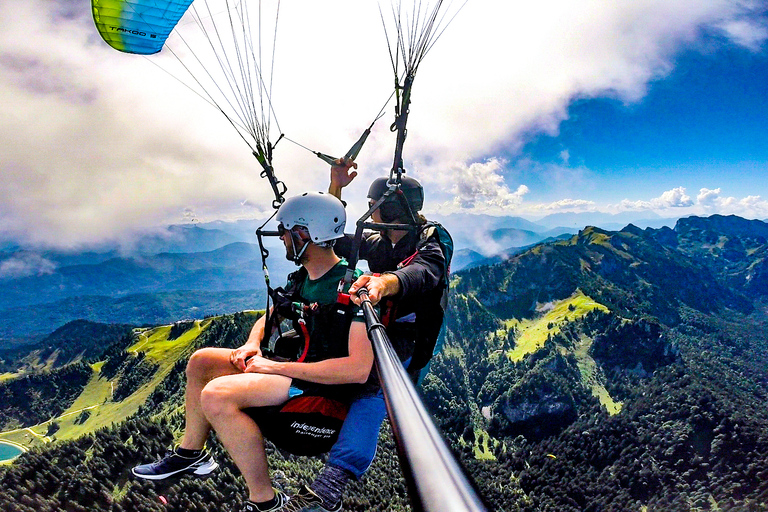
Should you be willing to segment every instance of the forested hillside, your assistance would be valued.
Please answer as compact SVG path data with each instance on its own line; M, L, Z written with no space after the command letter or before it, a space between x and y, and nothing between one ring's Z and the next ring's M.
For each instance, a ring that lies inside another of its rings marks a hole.
M115 390L103 408L131 402L138 396L142 397L141 405L130 418L72 438L71 434L80 424L98 420L99 409L93 409L93 416L77 418L71 427L62 422L61 430L48 430L51 442L40 444L18 458L12 465L0 468L0 510L6 511L180 511L196 510L205 511L235 510L245 496L244 482L213 435L209 445L223 469L207 480L187 478L156 483L138 481L130 477L130 468L164 453L179 437L183 422L184 370L188 356L197 348L205 346L237 347L244 342L256 316L236 314L211 319L202 324L198 322L183 322L153 330L141 331L131 339L118 339L103 352L105 359L99 366L99 379L113 381ZM367 483L352 485L348 502L349 510L406 510L405 484L400 474L391 435L382 436L380 451ZM276 483L295 493L301 480L307 481L323 467L320 459L296 457L269 448L269 454ZM183 345L183 353L154 386L149 382L161 368L151 363L167 351L173 352L177 341ZM169 504L164 507L159 500L161 494ZM72 402L71 393L69 402L62 400L63 409ZM76 386L58 386L72 390Z
M19 348L0 350L0 373L9 372L22 372L61 367L77 360L82 360L86 362L97 362L101 356L105 345L115 340L129 335L132 326L123 324L108 324L91 322L86 320L75 320L64 325L37 343L29 344Z
M768 510L768 348L765 277L766 224L732 217L682 219L674 229L640 230L631 225L617 233L589 227L568 241L542 245L499 265L469 270L455 277L445 350L435 360L423 387L441 425L468 456L474 453L473 473L488 497L501 510L749 510ZM493 482L511 482L504 497Z
M768 292L766 268L768 224L731 217L683 218L674 229L640 229L630 226L616 233L589 227L570 239L537 246L499 264L458 272L454 277L442 348L422 384L423 395L437 422L493 510L621 511L768 510ZM197 346L238 346L244 339L256 315L241 314L136 331L129 339L117 339L92 367L94 374L86 389L112 384L115 388L80 426L63 422L52 443L40 444L0 471L0 510L202 510L230 510L244 496L243 482L214 439L211 446L224 469L209 480L182 479L163 483L138 482L128 477L130 467L160 454L180 435L185 360ZM409 510L389 428L382 432L377 459L368 476L349 490L344 511ZM322 460L291 457L271 449L270 454L275 482L291 491L318 472Z

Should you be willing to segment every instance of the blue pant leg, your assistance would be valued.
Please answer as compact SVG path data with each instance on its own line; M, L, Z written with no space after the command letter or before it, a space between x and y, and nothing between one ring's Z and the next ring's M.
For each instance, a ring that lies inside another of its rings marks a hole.
M337 440L330 452L327 464L339 467L352 473L359 480L371 464L375 456L380 427L386 415L386 407L381 389L377 394L359 396L351 405Z

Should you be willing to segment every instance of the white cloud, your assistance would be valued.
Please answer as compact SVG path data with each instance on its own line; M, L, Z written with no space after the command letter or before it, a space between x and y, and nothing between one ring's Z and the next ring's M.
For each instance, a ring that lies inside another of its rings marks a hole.
M681 187L676 188L665 192L658 198L651 201L660 207L665 208L678 208L691 206L693 203L691 197L686 194L685 188Z
M616 205L607 205L606 209L613 212L634 211L652 211L663 216L676 215L704 215L721 214L726 215L733 214L749 218L756 218L763 219L768 218L768 201L758 196L748 196L740 199L732 196L723 196L721 188L701 188L695 200L688 195L684 187L678 187L665 192L661 196L648 200L631 200L625 199Z
M717 208L721 201L720 195L721 193L721 188L713 189L702 188L699 193L697 197L697 203L706 209L712 209Z
M595 211L597 204L593 201L567 198L550 203L532 206L530 209L551 212L580 212Z
M152 64L173 62L165 52L148 60L107 49L96 33L87 4L58 1L0 2L0 135L4 142L0 171L0 233L43 245L73 246L123 236L147 226L177 221L191 211L198 220L259 215L270 208L271 192L250 153L220 114ZM503 209L519 207L529 188L521 184L507 185L498 159L479 161L502 150L515 150L532 131L556 132L573 98L609 95L629 102L642 98L650 81L670 72L675 53L694 44L703 30L717 30L743 46L754 48L766 40L764 19L750 14L760 6L739 0L642 0L613 3L596 0L554 0L550 2L469 2L421 65L414 87L405 153L406 166L440 182L429 193L437 197L453 188L453 208ZM376 3L347 0L330 3L298 0L281 4L273 101L280 125L288 137L319 151L341 155L368 125L391 91L392 78ZM285 139L275 149L275 168L292 193L327 187L327 165ZM368 179L386 173L392 162L393 135L387 129L393 118L390 104L359 157L361 177L346 194L362 198Z
M11 257L0 262L0 279L13 279L27 276L36 275L49 274L54 272L57 266L55 263L37 254L31 253L19 253Z
M697 202L701 207L704 214L732 214L749 218L768 219L768 201L758 196L748 196L740 199L730 196L722 196L721 188L712 189L702 188L697 197Z
M768 38L768 29L764 21L745 19L731 19L725 21L720 27L732 40L745 47L752 50L757 51Z
M446 182L452 184L450 189L453 199L440 206L439 212L470 210L477 212L501 212L515 208L521 204L525 195L530 191L526 185L520 185L513 193L504 182L504 178L502 174L504 162L496 158L483 162L477 162L468 166L459 162L450 168L443 178L447 178Z
M677 187L662 193L659 197L646 201L642 200L632 201L625 199L621 201L617 207L618 211L635 211L652 210L659 211L677 208L686 208L694 205L694 203L691 197L687 195L685 187Z

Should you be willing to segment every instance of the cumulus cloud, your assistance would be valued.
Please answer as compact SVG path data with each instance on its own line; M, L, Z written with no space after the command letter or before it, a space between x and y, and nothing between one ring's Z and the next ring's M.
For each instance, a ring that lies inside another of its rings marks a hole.
M626 199L621 201L618 206L618 211L665 210L675 208L684 208L692 206L694 203L691 197L687 195L685 187L677 187L662 193L659 197L646 201L642 200L632 201Z
M660 197L651 201L665 208L677 208L691 206L693 203L691 198L686 193L685 188L681 187L677 187L677 188L664 192Z
M442 205L440 210L454 211L465 210L502 212L519 206L523 200L523 196L529 192L528 186L520 185L515 191L511 191L505 183L502 173L504 161L494 158L484 162L477 162L470 165L456 164L447 171L448 183L452 183L450 191L453 196L452 200Z
M707 209L713 209L717 207L722 203L722 199L720 196L721 192L721 188L713 189L702 188L699 193L697 197L697 203Z
M165 52L149 60L112 51L98 38L86 4L61 1L0 2L0 133L5 145L0 167L0 234L37 245L76 246L124 236L146 226L173 222L193 211L198 220L259 216L271 208L271 190L258 176L260 168L231 127L216 110L156 66L172 62ZM422 63L414 87L405 153L406 166L412 169L439 169L440 189L453 195L445 199L453 208L509 210L521 205L529 187L507 180L500 160L486 157L517 150L532 131L556 132L574 98L609 96L632 102L643 97L650 81L670 73L676 52L693 45L703 32L715 30L745 47L754 48L766 40L765 25L757 4L738 0L643 0L609 3L599 0L555 0L551 2L469 2ZM291 139L324 153L342 155L374 117L391 92L392 78L377 3L342 0L332 3L297 0L281 7L272 102L280 129ZM275 169L292 193L327 187L327 166L285 138L275 150ZM362 179L382 175L392 166L393 137L388 128L393 116L390 104L359 157ZM361 179L347 191L348 197L362 197L366 183Z
M710 214L716 213L723 214L733 214L751 218L759 218L764 219L768 218L768 201L758 196L749 196L739 199L732 196L723 196L720 188L711 189L705 188L701 188L697 198L697 203L701 206L703 213Z
M759 196L748 196L741 198L723 195L721 187L712 189L706 188L701 188L695 199L689 196L684 187L677 187L663 193L660 197L647 200L630 200L626 199L615 205L608 205L607 209L614 212L637 211L652 211L663 216L676 215L689 215L734 214L749 218L768 218L768 201Z

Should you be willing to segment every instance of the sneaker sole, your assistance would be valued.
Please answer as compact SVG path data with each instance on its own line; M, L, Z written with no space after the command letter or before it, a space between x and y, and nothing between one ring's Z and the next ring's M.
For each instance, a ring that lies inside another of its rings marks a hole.
M205 477L209 475L216 470L220 466L212 458L210 461L196 468L192 473L194 475L198 477Z
M173 472L157 475L144 474L138 473L132 468L131 472L133 475L139 478L150 480L161 480L181 474L191 474L199 478L204 478L208 476L220 466L213 460L212 460L202 465L194 468L186 468Z

